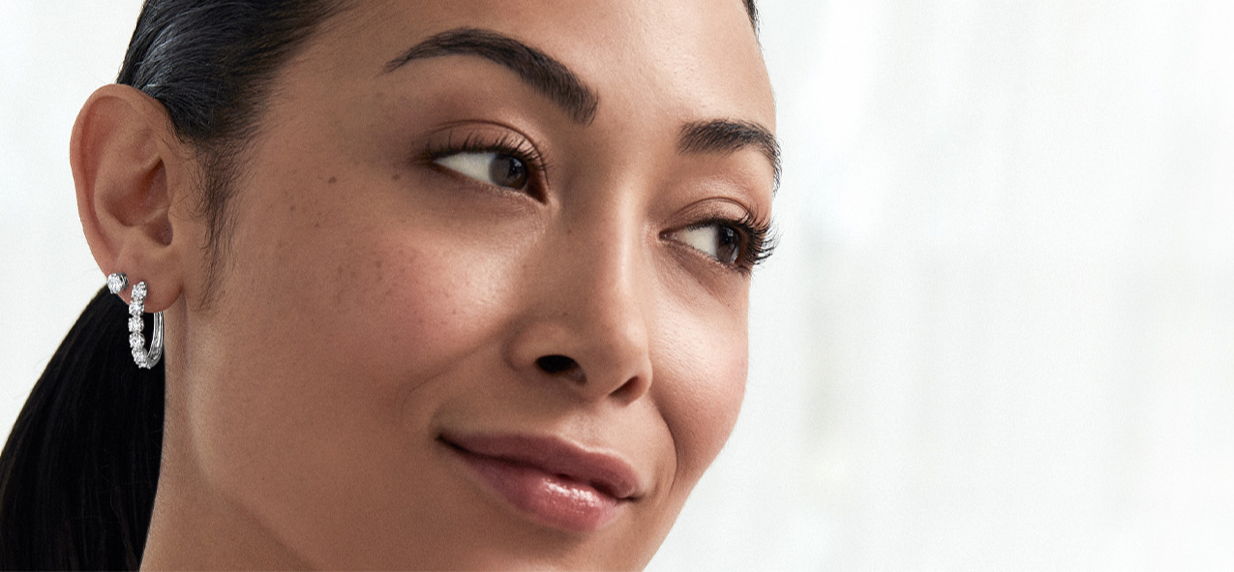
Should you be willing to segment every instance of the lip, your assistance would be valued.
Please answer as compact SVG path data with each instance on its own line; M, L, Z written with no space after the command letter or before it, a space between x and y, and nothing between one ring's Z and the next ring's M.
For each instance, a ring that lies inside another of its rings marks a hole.
M627 462L612 454L587 450L582 447L555 437L508 434L481 434L477 435L442 435L439 439L483 481L513 506L536 521L552 527L575 532L594 532L617 518L626 504L638 499L641 494L637 473Z

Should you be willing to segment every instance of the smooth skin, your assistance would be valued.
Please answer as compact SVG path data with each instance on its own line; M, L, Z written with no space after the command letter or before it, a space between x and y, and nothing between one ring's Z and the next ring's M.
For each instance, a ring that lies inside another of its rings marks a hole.
M83 227L100 269L148 282L147 312L165 311L167 396L163 462L143 568L510 569L636 569L647 565L691 491L726 441L738 414L746 377L749 273L706 247L717 228L690 226L714 218L769 220L774 181L773 163L754 145L695 153L680 150L683 125L720 118L775 129L773 97L752 26L739 0L360 1L326 23L279 75L234 187L218 280L208 282L207 227L197 211L202 174L193 148L177 139L160 104L127 86L105 86L86 102L74 131L71 153ZM448 432L546 435L623 459L636 470L643 492L595 532L565 531L518 510L472 474L439 439ZM488 30L516 39L562 63L599 99L593 117L583 122L506 65L469 53L424 57L388 71L390 61L432 35L459 28ZM543 157L525 188L509 188L467 165L484 164L476 154L432 155L462 140L515 142ZM566 371L545 370L544 356L565 356L575 365Z

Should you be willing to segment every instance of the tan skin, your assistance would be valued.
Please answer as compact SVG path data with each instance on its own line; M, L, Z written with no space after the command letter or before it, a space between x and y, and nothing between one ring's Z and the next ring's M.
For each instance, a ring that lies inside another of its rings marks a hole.
M143 568L632 569L644 567L666 535L688 494L722 447L737 417L746 377L748 272L712 247L718 226L690 227L702 221L770 218L773 166L756 146L684 153L679 138L688 123L725 118L775 128L772 95L752 28L740 2L726 0L466 1L364 2L331 19L280 73L234 189L232 222L219 281L207 292L206 226L196 212L200 170L192 147L176 139L161 105L127 86L104 86L85 104L73 134L72 157L83 227L100 268L150 283L147 311L166 312L167 415L161 476ZM456 460L439 437L458 432L545 435L622 459L637 473L641 493L595 531L566 530L511 505ZM569 68L599 99L592 118L584 123L504 65L470 54L421 58L388 72L385 65L425 37L461 27L489 29L531 45ZM445 148L462 140L515 142L542 157L521 187L474 170L493 156ZM577 366L565 372L547 372L537 359L565 355Z

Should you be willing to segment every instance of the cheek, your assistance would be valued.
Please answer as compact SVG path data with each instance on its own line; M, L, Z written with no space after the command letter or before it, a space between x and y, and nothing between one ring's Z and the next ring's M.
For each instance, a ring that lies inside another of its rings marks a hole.
M507 283L516 255L459 236L459 230L427 216L419 219L388 215L402 204L337 209L329 216L313 216L281 233L285 238L263 240L266 252L250 265L265 277L255 290L269 292L264 298L271 307L265 313L279 315L274 340L281 354L295 357L282 367L299 372L308 379L363 380L368 387L404 390L417 379L430 378L488 339L506 304L500 284Z
M744 395L748 362L747 339L744 320L721 326L707 322L693 322L692 326L665 333L672 338L656 345L663 349L658 375L666 382L659 386L662 413L672 435L677 456L677 465L674 486L687 495L724 446L736 422Z
M340 336L338 349L364 359L355 372L367 379L388 379L404 385L411 379L429 379L450 368L465 354L473 351L492 337L504 306L503 292L497 285L504 283L508 262L485 252L474 252L451 244L443 237L421 236L414 233L393 233L365 246L374 250L340 263L341 273L357 277L347 284L335 284L328 295L339 301L335 309L335 330Z
M213 377L223 384L214 395L245 401L255 394L286 409L284 418L302 421L305 431L331 426L325 419L351 424L395 421L399 396L450 367L461 356L488 341L505 305L501 288L516 256L467 237L441 213L412 208L404 194L381 191L388 180L363 179L341 168L297 179L270 177L239 196L252 203L236 206L253 217L237 221L229 266L219 299L219 354L206 356L222 370ZM259 193L253 189L284 188L284 193Z
M219 340L214 353L199 358L213 363L211 381L188 388L195 446L210 480L232 498L294 539L314 539L300 547L309 553L317 547L369 546L383 536L368 531L376 514L412 514L425 500L408 491L432 487L416 481L416 431L402 410L410 393L433 382L494 340L510 304L500 284L508 283L518 257L489 245L470 242L439 226L337 211L330 217L314 217L283 226L272 224L237 235L236 256L220 300ZM365 475L366 487L354 487L358 473ZM308 506L303 498L318 499Z

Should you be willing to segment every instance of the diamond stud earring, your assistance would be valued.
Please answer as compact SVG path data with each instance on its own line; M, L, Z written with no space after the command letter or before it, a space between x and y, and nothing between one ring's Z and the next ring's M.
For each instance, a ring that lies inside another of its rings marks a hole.
M128 324L131 353L136 365L141 368L151 369L160 361L163 348L163 312L154 313L152 338L149 350L145 349L145 339L143 335L144 323L142 319L144 312L144 301L148 293L146 283L142 281L132 286ZM108 276L107 285L110 293L118 294L128 287L128 281L126 273L113 273Z

